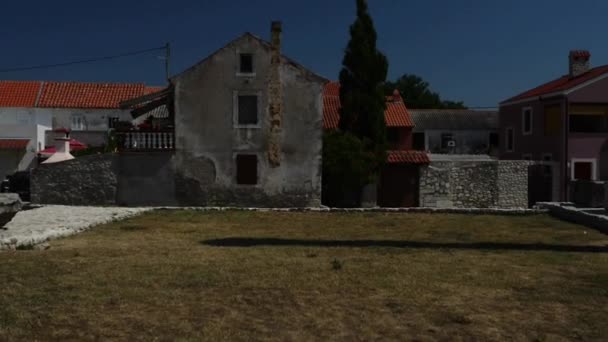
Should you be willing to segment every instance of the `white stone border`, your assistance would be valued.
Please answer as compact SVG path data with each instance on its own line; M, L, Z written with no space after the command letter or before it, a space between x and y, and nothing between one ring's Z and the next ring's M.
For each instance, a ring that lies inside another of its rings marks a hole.
M295 208L256 208L234 207L156 207L153 209L162 210L183 210L206 211L245 211L268 212L329 212L354 213L367 212L390 213L419 213L442 214L457 214L480 215L536 215L549 213L548 209L538 209L516 208L507 209L503 208L435 208L425 207L403 208L339 208L317 207Z

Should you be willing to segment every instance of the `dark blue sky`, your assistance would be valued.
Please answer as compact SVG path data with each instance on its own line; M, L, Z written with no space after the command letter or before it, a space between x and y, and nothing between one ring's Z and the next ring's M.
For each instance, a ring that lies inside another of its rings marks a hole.
M73 0L23 0L19 1L4 1L0 9L0 37L2 41L0 56L0 69L60 62L132 51L172 43L172 75L185 69L245 31L249 31L267 39L271 20L278 19L284 23L284 53L327 78L336 79L340 68L343 50L348 38L348 26L354 20L355 0L198 0L148 1L116 0L93 1ZM468 106L492 106L507 97L567 72L567 54L570 49L590 49L593 66L608 64L607 21L608 0L521 0L501 1L467 0L368 0L379 36L379 47L387 56L390 62L389 79L404 73L415 73L430 82L433 89L447 99L464 101ZM151 85L164 85L164 62L154 53L118 60L58 69L3 73L0 78L9 79L144 82Z

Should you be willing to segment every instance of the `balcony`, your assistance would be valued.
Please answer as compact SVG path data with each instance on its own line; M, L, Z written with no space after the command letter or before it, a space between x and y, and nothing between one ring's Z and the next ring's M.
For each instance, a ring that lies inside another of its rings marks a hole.
M134 130L132 131L119 131L115 132L118 150L122 152L144 152L167 151L173 151L175 148L175 134L173 130Z

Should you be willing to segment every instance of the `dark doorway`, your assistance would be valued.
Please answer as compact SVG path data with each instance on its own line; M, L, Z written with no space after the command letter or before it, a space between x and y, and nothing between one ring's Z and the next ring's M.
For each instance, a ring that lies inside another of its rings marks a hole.
M593 164L590 162L574 162L574 173L573 178L576 180L592 180L593 174Z
M423 132L414 132L413 135L413 149L416 150L422 151L426 150L425 143L425 133Z
M378 193L378 205L382 207L418 207L419 177L419 166L406 164L390 164L386 165L381 175Z
M554 171L552 165L530 165L528 171L528 204L530 208L539 202L551 202L553 195L552 191L553 175Z

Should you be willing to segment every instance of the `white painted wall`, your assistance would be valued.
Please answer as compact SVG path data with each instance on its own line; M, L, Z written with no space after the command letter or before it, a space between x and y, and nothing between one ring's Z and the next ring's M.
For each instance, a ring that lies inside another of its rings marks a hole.
M7 150L0 151L0 181L7 175L19 170L25 170L31 167L35 160L37 152L45 148L45 131L52 129L52 119L50 113L42 109L36 108L0 108L0 139L30 139L25 151Z
M463 154L473 154L480 153L480 151L489 146L490 133L496 131L484 130L425 130L425 144L426 150L432 153L445 153L449 152L441 149L441 136L445 133L451 133L454 141L456 142L456 148L450 153Z
M131 121L132 117L129 110L111 109L90 109L68 108L40 108L46 111L52 116L52 125L53 129L60 128L65 128L73 130L96 131L106 131L109 129L108 124L108 119L111 117L117 117L122 121ZM73 125L73 118L79 115L82 119L83 125L82 129Z

